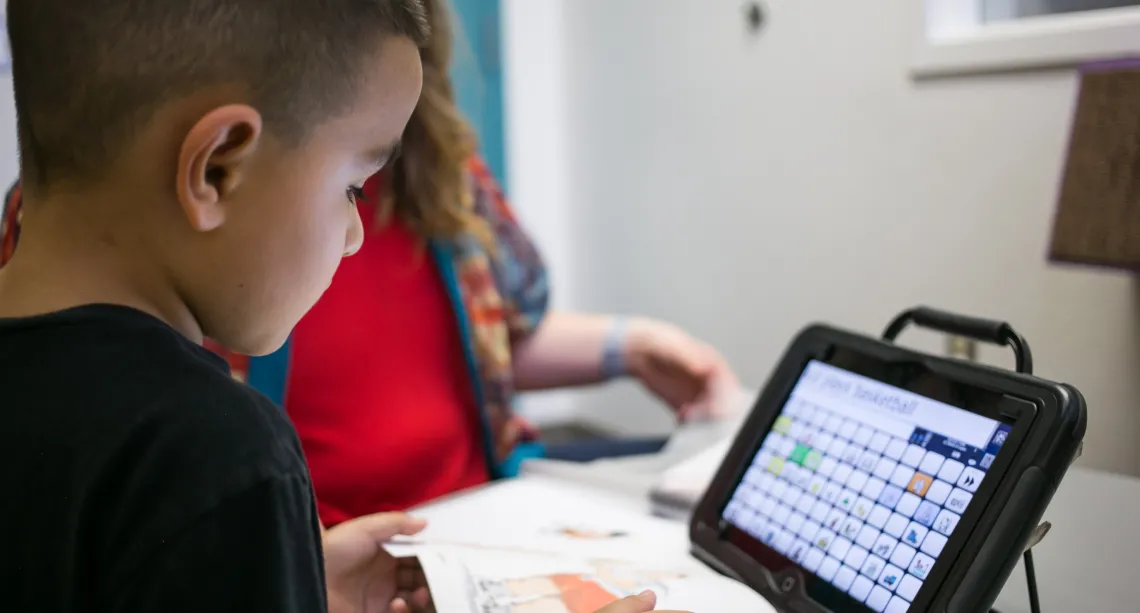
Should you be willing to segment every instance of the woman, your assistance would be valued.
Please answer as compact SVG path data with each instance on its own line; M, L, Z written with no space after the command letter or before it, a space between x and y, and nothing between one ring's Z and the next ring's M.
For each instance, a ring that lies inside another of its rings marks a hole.
M719 403L718 394L735 392L736 378L717 352L674 327L644 318L625 319L577 313L547 312L547 275L537 252L515 218L483 162L475 154L475 137L456 109L448 75L451 39L447 9L441 0L428 1L435 34L431 45L423 50L424 84L422 97L405 134L400 158L353 193L368 232L361 252L344 261L330 289L296 329L287 346L264 359L227 355L235 374L285 406L298 429L311 471L324 526L377 512L406 508L502 475L504 464L520 442L533 438L535 431L510 411L514 392L591 384L620 376L631 376L685 417L706 413ZM0 226L0 265L10 257L19 234L19 185L10 192Z

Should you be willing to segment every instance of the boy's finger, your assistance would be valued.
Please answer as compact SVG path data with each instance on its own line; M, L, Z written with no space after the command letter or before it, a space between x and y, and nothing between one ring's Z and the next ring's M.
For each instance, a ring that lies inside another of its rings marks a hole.
M413 535L423 530L426 525L426 521L403 513L377 513L352 520L341 525L351 525L352 530L366 533L372 539L378 542L385 542L397 535Z
M411 599L412 604L419 610L430 608L432 601L428 588L423 587L418 589L412 594Z
M638 595L630 596L617 601L597 611L596 613L645 613L653 610L656 603L656 594L648 590Z

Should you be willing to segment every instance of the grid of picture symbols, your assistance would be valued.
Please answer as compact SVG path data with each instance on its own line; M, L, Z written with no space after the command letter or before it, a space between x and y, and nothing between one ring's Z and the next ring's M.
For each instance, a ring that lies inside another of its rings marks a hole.
M802 400L793 399L777 420L725 510L724 518L876 612L906 613L981 482L993 456L988 454L981 462L971 460L945 446L946 438L917 430L907 441ZM981 452L971 448L968 456Z

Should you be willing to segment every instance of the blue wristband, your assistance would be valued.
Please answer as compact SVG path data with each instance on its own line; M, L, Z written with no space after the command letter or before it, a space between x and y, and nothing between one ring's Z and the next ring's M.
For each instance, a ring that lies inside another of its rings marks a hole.
M604 340L603 350L601 362L601 375L608 380L627 375L627 367L624 357L627 323L624 317L616 317Z

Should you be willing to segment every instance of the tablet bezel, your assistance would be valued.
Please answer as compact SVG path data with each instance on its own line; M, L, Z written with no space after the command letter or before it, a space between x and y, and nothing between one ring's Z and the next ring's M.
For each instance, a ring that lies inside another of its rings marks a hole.
M804 610L828 610L808 598L803 586L827 583L754 538L754 542L784 564L777 568L765 568L759 560L723 538L727 522L720 521L722 512L761 443L767 435L807 364L813 359L828 362L838 352L851 352L865 359L902 368L916 368L950 383L951 387L979 389L1002 399L981 409L922 391L914 392L1011 425L1010 435L959 524L912 604L912 610L927 610L931 605L946 600L947 588L958 586L996 520L1003 501L1007 499L1023 469L1038 455L1042 441L1031 439L1060 413L1066 399L1059 387L1037 379L979 365L935 357L826 326L814 326L805 330L791 345L768 382L692 518L690 532L695 551L709 563L753 586L772 600L800 600ZM797 588L789 592L775 580L793 571L800 577ZM889 380L888 384L910 389ZM860 603L858 610L870 610Z

